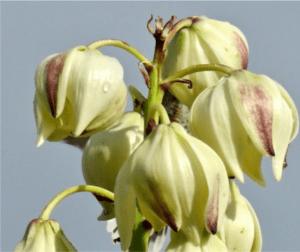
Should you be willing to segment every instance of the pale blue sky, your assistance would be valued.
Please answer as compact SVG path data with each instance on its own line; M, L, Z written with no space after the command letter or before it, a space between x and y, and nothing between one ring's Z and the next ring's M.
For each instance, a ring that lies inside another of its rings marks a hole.
M281 83L291 95L299 110L300 106L299 58L300 54L300 2L1 2L1 131L1 251L11 251L21 239L30 220L37 217L47 202L57 193L70 186L84 183L81 171L81 154L79 150L63 144L46 142L41 148L35 148L36 131L33 112L34 74L36 67L42 59L51 54L64 51L78 45L86 45L95 40L102 38L122 39L139 50L150 59L153 54L154 40L147 31L146 24L151 15L160 16L166 21L174 14L180 19L190 16L197 15L230 22L241 29L247 38L250 50L248 70L260 74L265 74ZM263 232L263 251L300 251L300 209L299 156L300 142L298 137L290 146L287 158L288 168L284 170L282 182L276 182L271 171L271 159L264 159L262 168L267 182L267 187L263 188L248 179L239 188L250 201L258 216ZM101 207L91 195L81 193L68 198L59 205L53 213L52 218L58 220L67 236L80 251L118 251L120 246L111 244L110 237L106 230L106 223L97 222L97 218L101 211ZM126 85L136 85L145 95L146 89L137 66L137 60L127 53L116 48L103 49L104 53L118 58L124 68ZM130 103L126 109L132 108Z

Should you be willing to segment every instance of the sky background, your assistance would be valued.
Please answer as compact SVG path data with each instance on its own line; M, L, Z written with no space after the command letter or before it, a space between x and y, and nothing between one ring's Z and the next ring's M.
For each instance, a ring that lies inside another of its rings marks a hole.
M1 251L11 251L21 239L30 220L38 217L42 209L55 194L68 187L84 183L81 171L81 150L64 144L47 142L40 148L35 148L36 131L33 111L34 83L35 70L40 61L51 54L65 51L77 45L87 45L93 41L103 38L121 39L140 50L144 55L151 59L153 55L154 39L147 31L146 24L152 13L155 17L161 16L166 23L173 14L177 16L178 20L190 16L199 16L204 15L210 18L229 22L241 29L246 36L250 49L248 70L258 74L265 74L282 84L290 94L299 110L300 104L299 58L300 54L300 2L1 2L1 227ZM256 212L260 222L263 238L263 251L300 251L300 182L299 155L300 143L299 136L290 146L287 158L288 166L283 173L283 178L279 183L275 181L271 170L271 159L264 158L262 169L268 185L263 188L246 178L245 183L239 188L251 203ZM64 200L54 211L51 217L59 222L65 234L79 251L118 251L120 246L111 244L110 236L106 231L106 223L96 221L102 209L91 194L79 193ZM124 68L126 85L136 85L145 95L146 89L137 66L138 61L128 53L117 48L104 48L102 52L119 59ZM131 110L130 100L126 109Z

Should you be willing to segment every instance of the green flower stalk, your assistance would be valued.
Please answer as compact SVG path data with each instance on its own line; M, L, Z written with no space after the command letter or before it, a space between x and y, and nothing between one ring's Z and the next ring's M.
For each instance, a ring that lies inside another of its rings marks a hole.
M66 238L59 225L55 220L49 219L52 212L57 205L59 203L65 198L75 193L80 192L91 192L100 196L104 199L108 200L113 202L114 198L113 193L101 188L93 186L84 185L80 186L76 186L66 189L55 196L47 205L43 210L38 219L35 219L30 222L27 228L23 238L20 242L15 248L14 252L56 252L67 251L65 252L77 251L70 241Z
M36 71L35 78L36 91L34 104L37 129L37 140L36 145L41 146L46 140L53 141L58 141L69 136L80 137L85 137L112 126L122 115L126 105L127 99L127 91L123 79L123 69L119 62L114 58L108 56L102 55L99 51L82 46L78 46L64 53L51 55L41 62Z
M229 177L235 177L243 183L243 172L259 184L264 186L265 182L260 168L262 157L267 156L272 157L273 165L273 171L275 178L279 181L282 176L282 171L286 164L286 155L289 144L297 135L299 126L299 122L297 110L294 103L289 95L280 84L266 76L262 75L257 75L244 70L233 72L230 76L222 78L216 86L208 88L199 95L192 106L190 113L189 125L191 134L206 143L215 150L225 163L226 169Z

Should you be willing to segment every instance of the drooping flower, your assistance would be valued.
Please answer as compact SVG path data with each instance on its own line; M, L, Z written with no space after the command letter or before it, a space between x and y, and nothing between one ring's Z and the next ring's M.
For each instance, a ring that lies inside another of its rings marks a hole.
M54 220L49 220L35 219L30 222L22 239L13 252L59 252L66 251L70 252L77 251L75 247L72 244L66 237L61 229L60 225Z
M236 27L227 22L223 22L211 19L201 15L201 17L193 17L187 18L192 21L190 27L183 28L178 31L167 45L166 50L166 57L162 69L162 74L163 78L168 77L183 69L194 65L203 64L222 64L237 69L246 69L248 62L248 45L245 37L241 31ZM196 73L184 76L193 82L193 88L189 89L187 85L176 83L171 86L171 91L181 102L190 107L196 98L205 88L216 84L217 82L224 74L219 72L207 72Z
M229 187L225 168L221 160L210 147L187 133L182 126L176 123L168 124L162 124L147 137L123 165L117 177L115 189L115 212L123 250L127 249L131 242L136 206L136 202L143 215L152 225L156 231L160 231L167 224L176 232L180 231L186 236L188 240L196 246L200 244L200 238L204 229L211 233L216 233L222 222L228 201Z
M58 141L69 136L79 137L88 136L100 130L107 128L116 122L121 116L125 108L127 97L126 87L123 80L123 69L119 62L114 58L103 55L98 51L82 46L78 46L66 52L49 56L41 62L36 71L35 78L35 82L36 90L34 104L35 116L37 128L37 140L36 145L41 146L46 140L53 141Z
M260 252L262 247L262 239L260 227L257 217L252 207L246 198L242 196L236 183L232 180L230 180L230 198L228 206L226 212L224 221L222 226L218 234L222 241L224 241L229 252L230 251L256 252Z
M117 123L107 130L102 131L91 136L84 150L82 160L82 171L87 184L98 186L113 192L117 175L123 164L140 144L143 140L144 136L144 121L142 116L136 112L126 112L123 116ZM113 204L99 199L100 202L104 209L102 215L98 218L102 220L113 218L114 216L114 211Z
M222 78L216 86L208 88L199 95L192 106L190 113L189 125L192 135L206 143L215 150L224 162L229 177L235 177L243 182L243 172L245 172L248 176L261 185L266 185L261 170L261 162L262 156L271 156L273 160L273 172L275 177L278 181L281 179L283 166L286 166L286 154L289 143L294 139L298 132L299 123L297 110L291 98L281 85L266 76L253 74L247 71L240 70L233 73L228 77Z

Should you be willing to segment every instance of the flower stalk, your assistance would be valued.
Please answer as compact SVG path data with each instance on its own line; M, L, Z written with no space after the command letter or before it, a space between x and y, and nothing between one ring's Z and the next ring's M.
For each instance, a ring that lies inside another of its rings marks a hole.
M111 192L102 188L96 186L84 185L77 185L79 186L74 186L66 189L59 193L54 197L53 197L43 210L39 217L39 219L45 220L49 220L49 218L52 212L57 205L65 198L75 193L82 192L90 192L98 195L102 197L107 199L109 201L114 201L114 194Z
M151 63L148 59L137 50L133 47L128 44L127 43L120 40L109 39L105 39L103 40L98 40L88 45L88 48L94 49L98 49L105 46L114 46L123 49L128 52L134 56L142 62L149 63Z
M224 65L218 64L202 64L198 65L193 65L195 66L188 67L165 79L160 83L162 83L169 82L183 77L190 74L198 72L209 71L216 71L224 73L228 75L230 75L235 69L232 68Z

